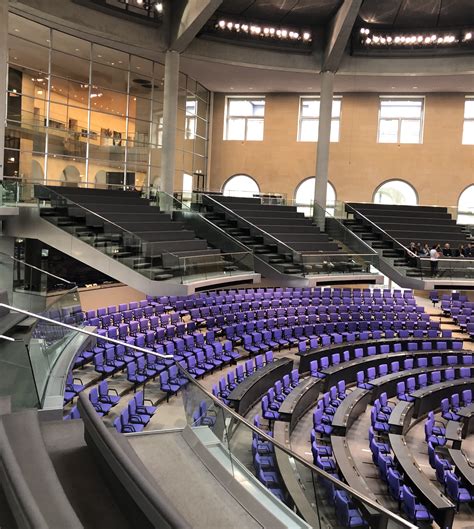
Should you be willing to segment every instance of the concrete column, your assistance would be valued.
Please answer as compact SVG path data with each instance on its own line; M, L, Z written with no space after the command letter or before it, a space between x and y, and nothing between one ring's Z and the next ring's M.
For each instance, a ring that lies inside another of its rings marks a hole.
M161 164L161 176L160 189L172 195L174 190L175 163L176 155L176 137L178 102L179 74L180 54L175 51L166 51L165 68L163 118L162 153ZM172 204L159 204L164 209L169 209Z
M326 206L330 142L332 107L334 88L334 72L324 71L321 75L320 107L318 140L317 145L316 177L315 188L314 203L318 205L325 210ZM324 229L325 218L324 213L315 207L313 213L313 218L320 228Z
M5 133L7 106L7 93L6 95L8 73L7 69L8 53L8 0L0 0L0 181L3 180L4 174L4 155Z

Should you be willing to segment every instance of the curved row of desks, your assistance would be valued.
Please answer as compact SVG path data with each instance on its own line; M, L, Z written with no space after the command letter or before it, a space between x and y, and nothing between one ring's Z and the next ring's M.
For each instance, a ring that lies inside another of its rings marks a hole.
M463 440L474 434L474 403L471 404L460 409L456 413L460 416L460 421L449 420L446 426L446 439L453 444L448 450L449 455L458 471L464 480L472 495L474 492L474 464L470 462L466 454L462 449Z
M426 501L436 520L443 528L452 526L454 514L454 505L431 482L418 466L406 444L404 435L409 428L412 418L419 418L425 415L429 411L439 406L441 399L456 392L474 388L474 378L444 382L418 390L412 394L416 398L414 402L399 402L395 407L389 419L390 430L389 437L393 452L409 482ZM334 429L330 439L334 455L341 473L348 484L360 492L366 495L367 484L359 473L348 448L345 438L347 430L365 409L368 403L375 398L375 394L379 394L392 386L394 380L388 380L386 376L376 380L374 390L366 390L359 388L354 389L342 402L335 413L332 424ZM422 368L394 374L388 377L398 376L397 381L401 380L400 374L405 378L427 370ZM466 459L460 459L461 454L454 454L462 468L471 477Z
M453 349L453 342L462 342L462 340L450 338L412 338L400 338L373 340L349 342L344 343L316 349L311 349L302 353L296 353L300 358L299 370L300 374L309 372L310 368L310 362L314 360L319 360L324 357L337 353L341 354L345 351L349 351L350 357L353 360L355 349L375 346L378 354L380 354L380 347L383 345L388 345L392 348L393 344L400 344L402 347L402 351L408 351L408 343L416 343L421 351L421 344L425 342L429 342L433 344L444 341L447 345L447 349Z
M430 351L393 352L391 353L378 354L355 359L337 365L333 365L326 369L320 371L325 375L324 382L324 388L326 391L332 386L336 385L340 380L355 381L356 377L358 371L365 370L371 367L378 367L383 364L389 364L397 360L402 366L404 359L412 359L416 362L417 358L427 357L430 365L432 357L441 357L443 364L447 364L447 358L455 355L457 364L462 364L462 359L465 355L465 351L453 350L440 351L432 350Z
M293 366L293 360L284 356L266 365L248 377L233 390L232 390L227 398L230 402L230 404L240 415L245 416L266 391L273 386L276 381L282 379L284 375L291 373Z

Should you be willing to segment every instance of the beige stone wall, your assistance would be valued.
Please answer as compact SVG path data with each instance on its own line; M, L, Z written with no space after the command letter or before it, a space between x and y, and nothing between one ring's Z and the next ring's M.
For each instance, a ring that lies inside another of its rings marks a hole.
M346 93L342 100L340 142L331 144L329 179L336 189L337 200L372 201L374 191L384 180L401 179L409 182L415 187L421 204L456 205L460 194L466 187L474 182L474 146L461 145L465 95L456 93L426 94L423 145L377 144L379 95L370 93ZM225 94L216 94L213 117L212 164L210 171L210 190L220 190L224 182L231 176L239 173L248 174L257 180L262 192L282 192L292 199L299 183L306 178L315 174L316 156L316 142L297 142L299 94L267 94L266 99L264 142L223 141L223 127L225 107Z

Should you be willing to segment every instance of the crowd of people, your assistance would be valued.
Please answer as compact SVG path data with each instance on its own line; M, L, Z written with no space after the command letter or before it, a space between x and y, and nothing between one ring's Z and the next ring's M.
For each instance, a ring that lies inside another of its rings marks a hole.
M407 255L409 261L412 266L417 266L417 258L430 258L431 275L436 276L438 269L438 260L441 258L474 258L474 246L470 243L460 244L458 248L452 249L449 243L445 243L442 249L440 244L435 244L431 247L427 244L411 242L408 248Z

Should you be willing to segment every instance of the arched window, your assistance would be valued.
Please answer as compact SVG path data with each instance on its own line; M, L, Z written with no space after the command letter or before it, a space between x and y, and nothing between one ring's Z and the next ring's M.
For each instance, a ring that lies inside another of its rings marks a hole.
M222 189L223 195L228 196L251 197L256 194L260 194L260 189L256 181L252 178L246 175L234 175L226 181Z
M384 183L377 188L374 194L373 201L375 203L382 204L405 205L418 205L418 198L416 190L408 183L400 180L391 180Z
M458 211L457 224L474 224L474 185L469 185L461 194L459 198L458 205Z
M297 211L304 213L305 216L312 216L312 205L314 201L315 183L315 177L310 177L301 182L296 189L295 196L295 202L297 207ZM327 214L333 216L335 212L336 192L332 184L328 182L327 186L326 207Z

